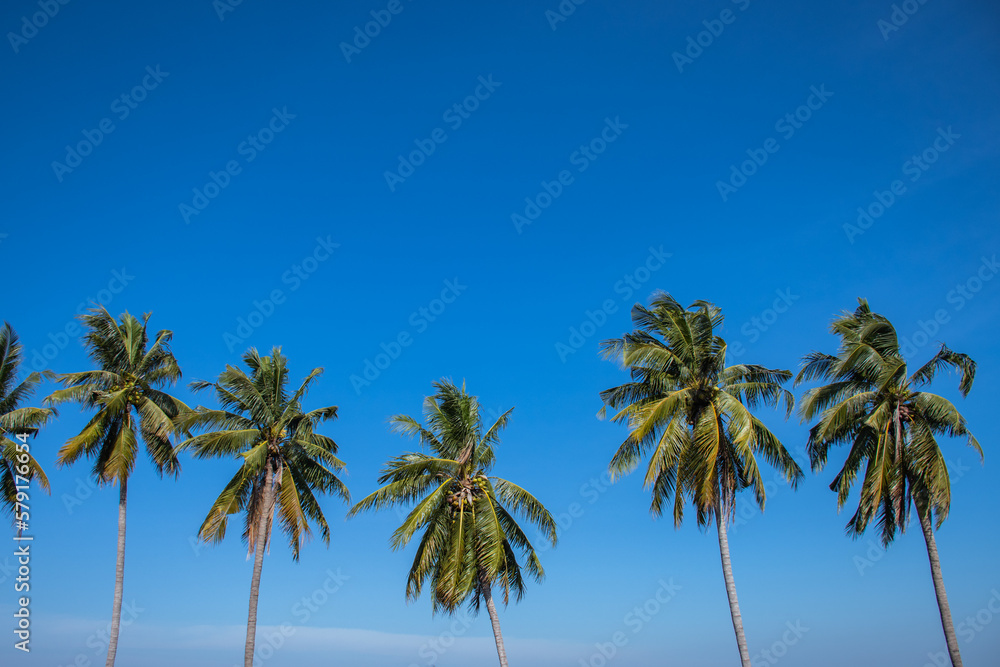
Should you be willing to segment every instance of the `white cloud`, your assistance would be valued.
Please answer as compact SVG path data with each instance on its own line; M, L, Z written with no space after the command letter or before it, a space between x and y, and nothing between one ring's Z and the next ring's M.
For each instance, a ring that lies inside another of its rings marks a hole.
M495 660L495 647L486 614L470 622L460 614L450 620L442 632L435 635L405 634L353 628L261 625L257 630L257 654L270 658L261 664L265 667L275 667L286 664L307 665L319 655L347 655L381 657L386 661L372 660L370 664L414 665L473 664ZM200 664L211 655L232 655L235 660L241 656L246 632L246 625L161 625L144 623L141 617L122 631L119 655L123 658L130 656L191 657L191 665ZM107 620L56 615L41 615L35 618L36 638L44 638L45 648L61 656L78 653L90 656L103 655L106 643L94 644L94 638L108 627ZM551 665L588 653L592 648L585 645L541 639L524 639L504 636L507 652L523 664ZM473 631L484 629L490 634L472 637Z

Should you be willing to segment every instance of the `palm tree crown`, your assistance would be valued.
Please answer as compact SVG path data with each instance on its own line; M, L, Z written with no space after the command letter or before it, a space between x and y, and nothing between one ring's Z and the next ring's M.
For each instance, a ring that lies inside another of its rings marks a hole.
M212 409L201 406L180 416L176 422L181 429L207 431L182 442L177 449L191 449L196 458L238 458L241 466L214 503L199 531L199 536L206 541L217 542L224 538L229 514L244 512L243 537L252 553L261 537L268 546L275 507L282 528L287 536L293 559L298 560L302 543L311 535L310 520L317 525L324 543L329 544L330 530L315 493L334 493L349 502L349 490L336 475L346 466L337 456L338 446L333 439L314 431L319 424L337 417L337 406L328 406L305 412L301 402L312 384L324 371L320 368L313 369L294 393L289 393L287 360L276 346L270 356L262 357L255 348L245 353L243 359L251 373L229 365L216 382L196 381L191 386L196 391L213 389L220 408ZM265 502L266 491L273 491L273 502ZM262 516L266 522L263 537L259 532Z
M378 481L383 486L353 507L350 514L396 505L416 504L390 540L394 550L405 546L418 531L423 531L408 578L406 593L409 600L417 597L427 581L433 588L433 609L453 612L467 600L477 610L484 597L490 606L490 588L498 584L507 603L512 592L518 601L525 592L525 577L514 549L524 554L524 568L534 580L541 580L545 573L532 544L514 518L515 513L537 525L554 546L557 528L550 514L538 500L519 485L489 474L494 464L500 432L507 426L513 408L505 412L484 432L478 400L464 389L447 380L433 383L437 392L424 401L426 427L410 416L398 415L389 419L394 430L406 436L417 436L429 452L408 452L387 462Z
M761 405L773 406L784 400L787 415L793 407L793 397L781 385L792 376L789 371L768 369L758 365L725 365L727 345L714 331L724 323L720 309L705 301L695 301L687 311L667 293L656 293L649 308L637 304L631 312L635 330L618 339L603 341L604 358L615 359L629 369L633 381L601 392L604 405L617 411L611 420L627 423L632 431L611 459L610 470L613 479L636 469L642 457L649 454L644 483L652 492L651 512L658 517L672 498L674 523L680 526L687 497L694 503L699 525L705 525L719 513L725 518L731 516L737 491L751 486L762 510L766 497L757 454L782 471L794 488L803 472L781 443L750 410Z
M159 331L151 343L147 331L148 313L139 319L125 312L118 323L105 309L94 309L80 317L85 327L84 344L97 369L57 376L65 388L52 393L45 401L53 405L73 401L97 412L80 433L69 440L59 451L58 461L60 465L75 463L82 455L94 459L93 475L99 483L127 480L134 468L137 450L136 426L140 433L148 454L159 473L179 474L180 466L170 439L173 432L173 419L187 406L161 389L175 383L181 376L180 368L169 348L172 332L165 330Z
M950 486L946 463L935 435L963 436L982 457L982 449L955 406L945 398L918 389L931 383L938 371L951 367L961 372L959 390L963 397L971 390L977 364L966 355L953 352L944 344L932 359L910 375L893 326L884 316L872 312L866 300L859 299L859 307L852 313L845 312L831 324L831 330L842 339L837 356L816 352L806 355L795 383L820 379L828 383L806 391L799 407L804 421L819 418L810 431L807 447L814 471L824 468L833 445L851 445L845 463L832 482L840 508L846 503L851 487L861 474L859 504L847 527L849 534L860 535L874 518L886 545L905 529L911 498L934 512L939 526L950 509Z

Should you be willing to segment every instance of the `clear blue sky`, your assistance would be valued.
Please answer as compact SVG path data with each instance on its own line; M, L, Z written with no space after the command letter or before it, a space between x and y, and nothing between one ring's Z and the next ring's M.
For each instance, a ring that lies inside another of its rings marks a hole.
M561 544L542 555L549 576L501 615L511 659L522 666L601 664L594 646L626 633L612 665L732 665L736 655L714 533L651 519L638 475L607 488L599 479L625 431L597 418L598 393L626 376L597 355L598 342L630 330L629 308L656 289L720 304L738 360L795 370L803 353L836 348L827 323L862 295L896 324L922 362L941 339L980 362L975 388L961 401L955 376L942 376L935 390L956 400L988 453L985 467L961 441L944 442L955 478L952 514L937 536L955 622L985 610L999 589L995 399L1000 381L995 333L1000 300L997 169L1000 156L1000 13L990 1L914 2L894 17L893 3L693 2L563 2L564 17L557 1L471 4L421 1L275 2L49 2L50 19L35 0L10 0L0 10L4 144L0 238L6 280L0 317L12 323L37 364L63 373L88 367L78 340L62 336L81 303L101 299L113 313L152 311L152 327L171 329L185 379L176 392L194 404L187 382L213 378L248 347L282 345L297 376L325 367L309 404L339 404L341 417L325 431L339 441L354 498L369 494L384 460L414 445L386 430L389 414L417 414L433 379L464 379L490 410L516 406L496 471L534 491L561 522ZM846 537L828 485L842 457L792 491L775 484L764 516L752 514L731 535L734 569L752 655L772 647L792 623L801 635L781 659L783 666L922 665L944 647L923 541L914 528L883 554ZM258 647L282 625L290 627L266 665L467 665L495 661L488 619L457 625L461 637L434 660L432 643L453 621L432 617L428 599L406 605L403 586L412 555L387 549L394 513L343 520L345 505L327 498L332 544L310 543L297 564L279 543L264 563ZM215 667L240 659L251 568L236 530L221 546L197 549L189 542L235 464L184 460L180 480L158 480L144 459L132 482L124 600L141 610L121 634L120 667ZM33 654L26 658L4 641L0 664L40 666L99 663L112 602L117 494L87 487L87 467L55 468L56 451L86 420L69 406L32 446L52 477L52 496L33 490ZM999 621L960 635L967 665L985 665L1000 652ZM792 451L804 444L808 427L766 411L762 416ZM324 587L331 571L341 583L336 593L307 614L299 601ZM0 570L0 616L16 604L9 575ZM658 594L671 600L643 621L629 613ZM378 356L402 335L407 344L394 359Z

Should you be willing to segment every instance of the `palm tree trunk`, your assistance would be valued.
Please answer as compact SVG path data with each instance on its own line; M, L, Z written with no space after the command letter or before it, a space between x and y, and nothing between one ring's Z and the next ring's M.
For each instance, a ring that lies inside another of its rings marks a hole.
M114 600L107 658L105 667L114 667L116 658L118 640L120 629L121 609L123 596L124 558L125 552L126 528L127 479L123 477L120 482L119 516Z
M263 496L262 500L263 508L260 514L256 535L255 556L250 595L248 619L244 661L245 667L252 667L255 647L255 638L259 589L265 546L268 537L267 532L269 514L274 511L272 506L274 493L272 486L272 470L269 461L266 468Z
M503 640L497 612L492 598L491 585L484 581L482 585L483 592L488 612L490 617L498 655L501 667L508 667L508 663Z
M726 527L726 523L721 502L716 509L716 513L720 551L723 571L732 619L738 645L742 667L750 667L751 663L748 650L732 571Z
M931 572L942 624L948 649L953 667L962 667L962 662L948 601L932 526L930 507L925 498L920 500L919 495L916 501L919 520L926 542Z

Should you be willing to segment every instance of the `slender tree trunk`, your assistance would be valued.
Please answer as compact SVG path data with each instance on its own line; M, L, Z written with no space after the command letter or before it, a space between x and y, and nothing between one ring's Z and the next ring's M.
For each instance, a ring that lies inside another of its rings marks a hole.
M492 598L491 585L486 582L482 582L483 592L488 612L490 617L498 655L501 667L508 667L508 663L503 640L497 612Z
M272 487L273 476L269 461L265 471L264 494L262 499L263 509L260 514L256 537L255 556L250 595L248 619L244 661L245 667L252 667L255 647L255 638L259 589L265 546L268 537L267 532L269 514L273 513L273 503L274 491Z
M114 667L115 663L120 629L121 610L123 595L124 561L125 552L126 528L127 479L121 478L120 483L119 513L115 589L106 667Z
M953 667L963 667L946 592L933 530L930 507L926 500L917 499L916 504L920 523L926 542L931 572L942 624L948 649Z
M723 572L733 624L741 660L742 667L750 667L751 663L748 650L732 571L726 527L726 523L721 502L717 507L716 515L717 519L718 535Z

